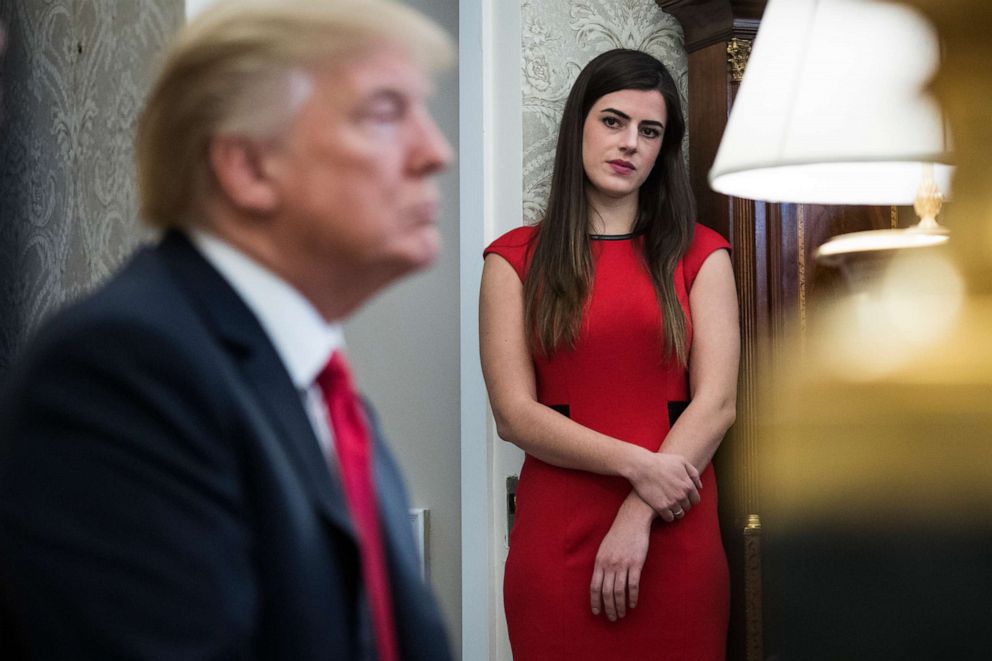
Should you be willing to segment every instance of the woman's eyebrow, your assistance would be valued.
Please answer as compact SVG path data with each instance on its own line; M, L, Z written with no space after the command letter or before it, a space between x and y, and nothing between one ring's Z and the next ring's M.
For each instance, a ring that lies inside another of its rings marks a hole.
M623 119L630 120L630 116L623 112L613 108L608 107L601 110L601 112L610 112L617 115Z
M601 112L609 112L614 114L625 120L630 121L630 116L625 113L614 108L609 107L601 110ZM639 125L654 125L664 129L664 125L662 122L654 120L642 120Z

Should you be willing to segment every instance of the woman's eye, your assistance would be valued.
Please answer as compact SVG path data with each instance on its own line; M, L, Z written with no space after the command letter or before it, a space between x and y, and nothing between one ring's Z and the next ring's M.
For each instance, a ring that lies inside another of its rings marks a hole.
M641 133L644 137L649 138L656 138L660 136L660 132L658 129L651 127L645 127L641 129Z
M616 117L611 116L607 116L603 118L603 123L608 127L613 128L619 126L620 122Z

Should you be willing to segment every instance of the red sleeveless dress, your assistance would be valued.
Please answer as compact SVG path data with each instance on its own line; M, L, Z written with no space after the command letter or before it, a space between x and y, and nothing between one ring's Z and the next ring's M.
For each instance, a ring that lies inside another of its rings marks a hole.
M589 590L596 554L631 486L626 479L555 467L527 454L519 479L516 514L505 571L504 604L514 661L650 660L723 661L729 614L729 576L717 518L717 489L711 465L702 472L701 502L674 524L657 519L652 527L637 607L616 622L591 614ZM689 400L688 372L676 364L663 362L661 312L635 236L592 239L594 278L576 348L558 351L549 357L533 355L538 399L582 425L655 451ZM690 247L673 274L677 293L688 318L688 292L704 260L713 252L730 246L718 233L698 224ZM485 250L507 259L522 280L529 265L535 227L520 227L501 236Z

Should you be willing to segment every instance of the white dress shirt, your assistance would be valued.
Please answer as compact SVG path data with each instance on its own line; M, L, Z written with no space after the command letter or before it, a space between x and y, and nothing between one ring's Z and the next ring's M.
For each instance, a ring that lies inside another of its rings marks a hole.
M344 348L343 330L339 323L328 323L305 297L291 285L244 253L207 231L195 228L188 230L191 241L208 262L224 277L256 317L272 343L298 391L314 432L331 467L337 464L331 429L322 393L315 380L334 351Z

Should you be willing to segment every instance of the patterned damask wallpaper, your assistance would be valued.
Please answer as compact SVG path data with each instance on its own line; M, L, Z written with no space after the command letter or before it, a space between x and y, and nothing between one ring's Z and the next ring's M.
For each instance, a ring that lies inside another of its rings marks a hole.
M27 336L50 311L84 292L111 273L146 235L137 222L132 142L137 117L161 47L184 20L184 0L6 0L0 4L0 20L7 28L7 51L0 67L0 264L0 374L4 373Z
M555 145L561 112L574 79L587 62L604 51L619 47L639 49L654 55L667 66L679 85L684 104L687 96L688 68L681 27L673 17L665 13L652 0L521 0L522 50L523 153L524 219L527 223L538 222L542 213L549 193Z

